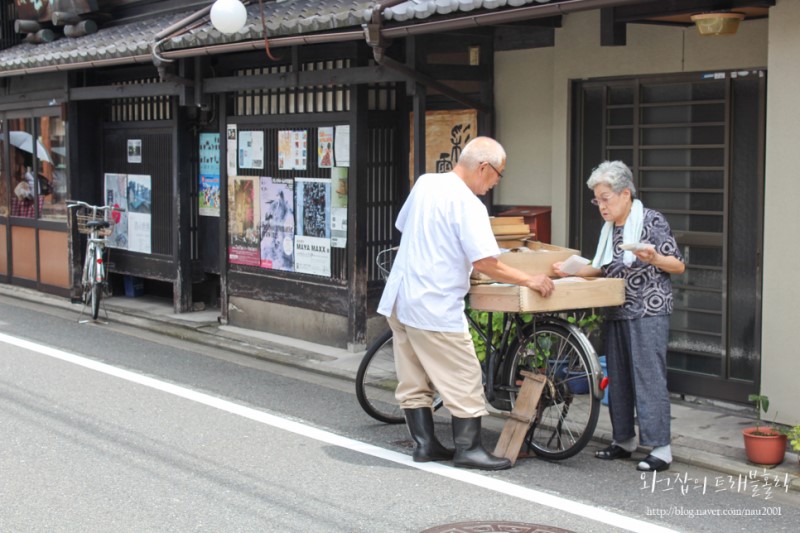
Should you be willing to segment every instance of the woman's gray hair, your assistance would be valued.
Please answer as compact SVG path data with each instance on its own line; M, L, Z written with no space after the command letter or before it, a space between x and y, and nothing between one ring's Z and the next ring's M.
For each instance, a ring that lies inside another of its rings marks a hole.
M589 189L594 189L597 185L604 184L610 187L615 194L619 194L625 189L630 189L632 198L636 196L636 189L633 180L632 172L626 164L621 161L605 161L594 169L586 183Z
M487 162L498 168L506 161L506 153L502 146L495 140L489 137L477 137L466 144L459 157L458 164L468 168L474 168L483 162Z

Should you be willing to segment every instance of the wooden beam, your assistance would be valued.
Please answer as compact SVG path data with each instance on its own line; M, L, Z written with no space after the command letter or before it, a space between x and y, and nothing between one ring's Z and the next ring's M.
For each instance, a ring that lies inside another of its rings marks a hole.
M626 23L616 21L615 8L604 8L599 11L601 11L601 23L600 27L601 33L601 46L626 46Z
M732 10L745 7L772 7L776 4L775 0L670 0L666 1L652 1L634 5L615 7L615 17L617 22L638 22L648 18L678 14L697 13L707 11Z
M121 85L112 85L89 87L78 87L69 89L69 101L98 100L137 97L148 97L169 95L172 96L181 95L185 89L183 84L172 82L166 82L162 83L139 84Z
M344 69L277 73L252 76L234 76L206 79L203 88L204 93L220 93L243 90L274 89L299 87L335 85L354 85L371 83L405 81L405 76L389 69L377 66Z

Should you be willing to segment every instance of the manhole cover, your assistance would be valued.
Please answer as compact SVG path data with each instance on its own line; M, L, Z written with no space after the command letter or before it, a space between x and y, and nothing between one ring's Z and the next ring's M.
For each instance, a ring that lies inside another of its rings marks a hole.
M482 533L495 532L518 533L574 533L574 532L560 528L544 525L514 522L490 521L472 521L442 525L427 529L420 533Z

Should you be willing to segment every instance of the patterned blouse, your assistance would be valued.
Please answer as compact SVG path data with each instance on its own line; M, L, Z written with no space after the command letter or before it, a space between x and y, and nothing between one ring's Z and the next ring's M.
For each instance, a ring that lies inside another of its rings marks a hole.
M626 296L624 306L604 308L605 319L614 320L627 320L651 316L668 315L672 313L673 307L672 285L669 274L634 257L634 262L627 268L623 262L623 251L618 247L622 244L623 226L615 226L613 236L614 255L611 263L602 267L606 277L626 279ZM674 256L683 261L683 257L677 245L666 218L661 213L645 207L643 217L643 230L641 242L655 244L657 253L666 256Z

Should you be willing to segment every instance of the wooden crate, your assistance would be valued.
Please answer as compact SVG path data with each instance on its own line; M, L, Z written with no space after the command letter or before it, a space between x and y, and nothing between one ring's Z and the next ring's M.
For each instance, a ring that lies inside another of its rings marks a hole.
M548 298L544 298L537 292L521 286L502 284L491 284L473 285L469 292L469 304L472 309L485 311L520 312L546 312L622 305L625 300L625 281L621 279L597 278L565 278L553 280L557 288Z
M536 241L526 242L526 251L511 251L499 254L498 260L510 266L532 275L543 274L550 276L554 274L552 270L552 264L556 262L563 262L572 255L580 255L580 251L573 249L547 244ZM473 270L472 278L484 282L492 279ZM502 241L498 241L499 246L503 247Z

